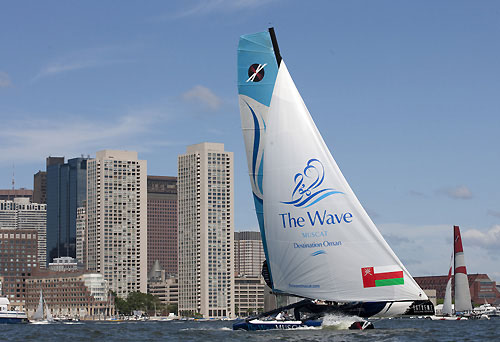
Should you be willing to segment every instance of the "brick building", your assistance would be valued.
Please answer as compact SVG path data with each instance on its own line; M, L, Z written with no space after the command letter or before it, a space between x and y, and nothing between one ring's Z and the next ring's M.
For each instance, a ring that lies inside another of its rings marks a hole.
M477 306L485 303L485 301L491 304L500 303L500 293L496 287L496 282L490 279L487 274L469 274L468 278L472 304ZM435 289L437 299L443 299L445 294L447 279L447 275L437 276L414 277L414 278L422 289ZM454 282L452 278L452 296L454 296Z
M114 315L114 300L110 298L108 285L103 276L98 274L81 271L69 272L61 272L45 270L41 270L34 273L30 278L26 279L26 287L25 306L29 318L35 312L38 306L41 291L51 313L54 316L78 317L82 319L102 319Z
M168 275L177 275L177 265L178 261L177 254L177 238L178 234L177 229L177 177L161 176L147 176L147 222L147 237L148 241L147 246L147 268L149 271L157 260Z
M38 267L37 257L38 241L37 230L33 229L0 229L0 278L2 294L8 298L12 306L19 309L23 309L25 304L26 286L26 281Z

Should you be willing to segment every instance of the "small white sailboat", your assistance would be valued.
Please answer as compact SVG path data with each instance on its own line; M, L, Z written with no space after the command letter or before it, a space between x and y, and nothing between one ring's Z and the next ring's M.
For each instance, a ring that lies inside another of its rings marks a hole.
M37 324L48 324L56 322L51 314L51 313L45 300L44 299L42 291L40 289L40 296L39 303L37 309L31 318L30 323Z
M453 307L452 302L452 295L451 291L452 283L452 272L454 260L454 251L451 256L450 265L448 275L447 282L441 315L434 315L429 317L433 320L467 320L467 318L463 318L459 316L454 315Z
M262 274L274 293L290 295L305 299L299 302L235 324L234 329L260 330L265 329L284 329L321 324L321 317L332 312L362 317L381 316L395 316L403 314L424 315L433 313L433 305L386 242L356 197L337 165L313 121L281 57L273 28L266 32L241 36L238 47L238 84L241 118L254 201L266 259ZM279 321L275 316L283 310L293 310L294 320ZM368 326L362 321L353 325L362 329Z

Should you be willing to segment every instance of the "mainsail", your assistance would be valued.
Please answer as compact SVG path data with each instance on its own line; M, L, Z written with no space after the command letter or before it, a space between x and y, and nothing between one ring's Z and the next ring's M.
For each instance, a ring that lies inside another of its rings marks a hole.
M44 317L44 304L42 292L40 291L39 303L37 309L33 315L32 314L32 319L37 320L42 320Z
M455 294L455 312L463 312L472 311L472 307L467 273L465 263L464 253L463 248L459 226L454 226L454 260Z
M48 322L53 322L54 320L53 316L51 314L47 304L43 297L43 295L42 291L40 291L40 295L39 302L37 309L33 315L32 314L32 319L35 321L41 321L45 320Z
M292 294L302 297L340 302L393 301L426 300L427 297L386 242L361 205L342 174L315 125L280 56L273 30L266 32L242 36L238 48L238 83L241 117L252 189L270 275L274 291Z
M454 259L454 254L453 252L450 260L450 264L447 281L444 299L443 303L442 314L445 315L451 315L453 314L452 309L452 296L451 291L452 275L452 271Z

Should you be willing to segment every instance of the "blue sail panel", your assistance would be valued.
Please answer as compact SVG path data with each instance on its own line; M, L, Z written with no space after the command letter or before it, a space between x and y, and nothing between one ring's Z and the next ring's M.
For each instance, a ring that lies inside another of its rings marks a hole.
M263 202L263 167L264 145L267 116L269 109L278 71L278 65L274 51L271 37L269 32L260 32L260 33L245 35L240 37L238 48L238 60L237 64L238 86L242 126L246 149L250 179L253 193L256 212L266 259L269 260L269 256L266 239L266 231L264 223ZM272 282L272 273L269 265L269 273Z

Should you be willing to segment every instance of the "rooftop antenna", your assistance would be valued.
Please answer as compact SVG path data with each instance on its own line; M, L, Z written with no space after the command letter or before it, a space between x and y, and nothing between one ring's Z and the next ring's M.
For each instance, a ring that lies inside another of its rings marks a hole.
M15 186L15 165L13 162L12 178L12 194L10 194L9 193L8 200L11 200L10 195L13 195L11 196L16 197L14 196Z

